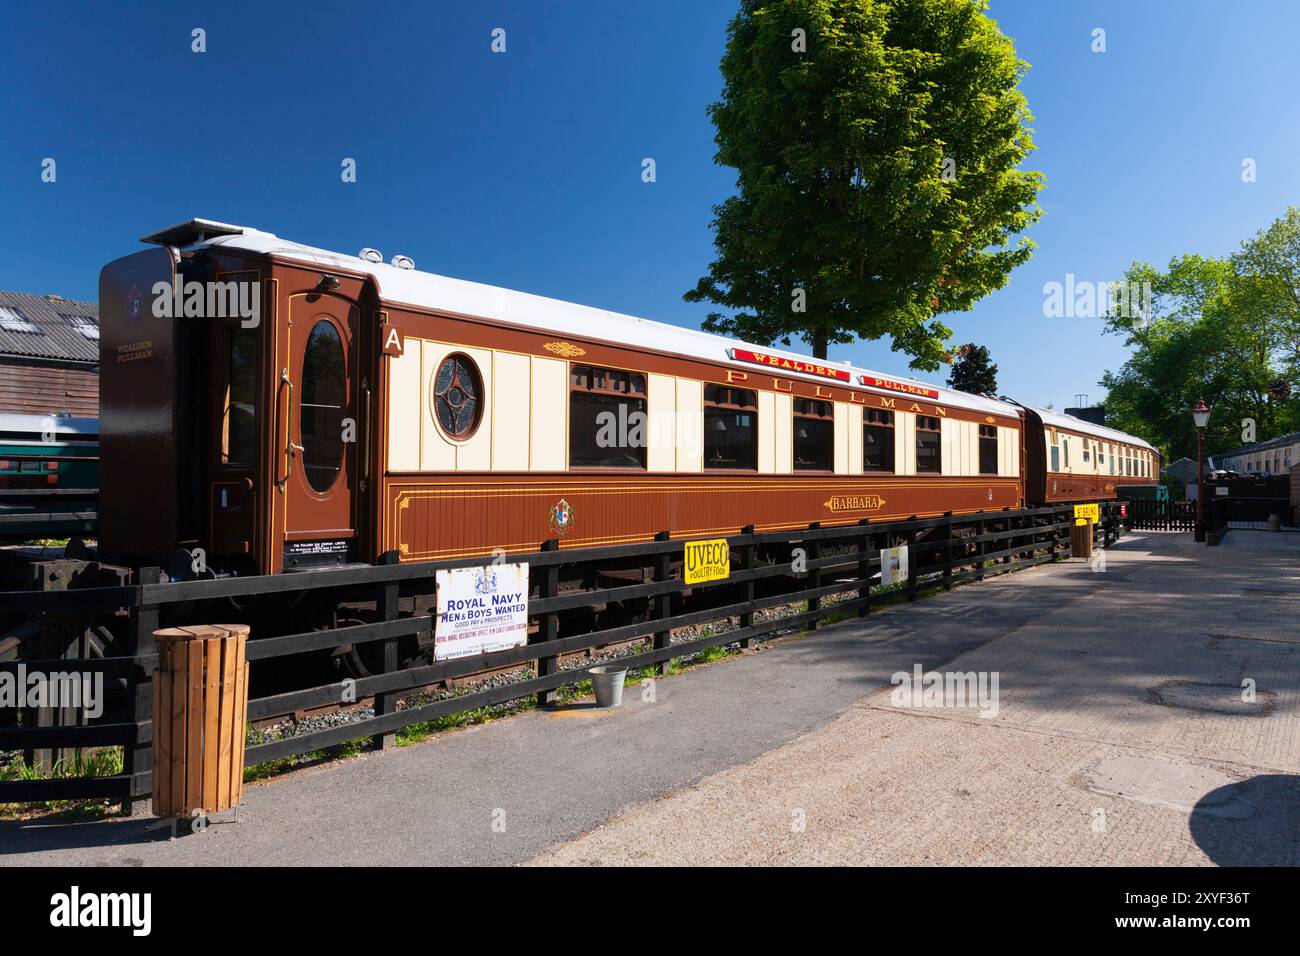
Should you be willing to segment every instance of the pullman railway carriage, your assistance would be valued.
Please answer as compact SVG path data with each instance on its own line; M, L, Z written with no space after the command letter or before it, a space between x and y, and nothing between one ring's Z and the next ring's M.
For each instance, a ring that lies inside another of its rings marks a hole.
M719 537L751 524L760 531L971 512L1115 497L1115 485L1157 480L1160 456L1142 440L1056 413L647 320L415 270L410 259L365 249L356 257L301 245L249 228L196 219L143 238L154 247L106 265L101 276L101 557L126 565L161 564L177 577L190 573L192 549L203 548L206 575L275 573L356 563L435 560L534 550L549 537L570 548L646 541L665 528L675 537Z

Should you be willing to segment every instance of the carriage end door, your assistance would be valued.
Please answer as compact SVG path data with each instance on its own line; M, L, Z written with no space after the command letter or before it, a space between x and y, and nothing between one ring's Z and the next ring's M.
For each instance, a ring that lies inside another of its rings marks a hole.
M358 473L361 444L369 434L360 412L362 406L358 354L360 311L354 303L341 297L314 292L291 295L287 328L288 349L278 377L281 410L278 484L283 502L283 570L336 566L361 560L358 530Z

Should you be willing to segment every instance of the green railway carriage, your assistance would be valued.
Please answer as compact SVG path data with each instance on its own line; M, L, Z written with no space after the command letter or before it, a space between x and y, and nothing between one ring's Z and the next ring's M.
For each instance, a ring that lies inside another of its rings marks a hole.
M18 542L47 537L60 538L85 529L84 520L57 519L53 516L94 511L99 480L99 446L98 421L94 419L4 413L0 418L0 540Z

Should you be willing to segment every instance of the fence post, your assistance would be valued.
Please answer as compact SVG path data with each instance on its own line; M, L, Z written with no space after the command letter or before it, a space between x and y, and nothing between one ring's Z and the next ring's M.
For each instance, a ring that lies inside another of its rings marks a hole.
M123 772L128 778L129 796L122 806L122 812L127 815L146 811L152 788L144 789L141 779L146 772L152 773L152 726L148 740L142 740L144 723L152 721L152 669L142 666L141 659L156 654L156 646L153 634L159 627L159 607L141 605L142 585L159 583L161 568L145 567L138 571L135 600L130 610L125 654L135 662L128 672L127 698L130 703L134 729L132 742L123 748Z
M917 556L913 553L917 535L916 529L911 529L907 532L908 548L908 558L907 601L911 602L916 600L917 574L918 563ZM911 521L917 520L917 515L912 515L906 520Z
M376 602L377 617L384 622L397 620L400 612L400 584L395 582L381 582L377 585ZM398 638L387 638L382 643L382 673L389 674L398 671ZM375 693L373 709L375 718L395 713L397 700L395 692L382 692ZM373 735L370 739L372 748L376 750L389 749L395 745L396 732ZM378 564L382 566L396 566L400 560L398 553L390 551L381 555Z
M867 528L870 518L863 518L858 523L864 530L861 540L861 547L858 568L858 576L861 582L859 597L863 602L859 608L858 614L859 618L865 618L869 615L870 605L871 579L870 553L871 535Z
M998 561L1002 564L1007 565L1012 563L1017 552L1013 552L1019 542L1019 536L1012 534L1005 539L1005 544L1007 549L1012 552L1007 554ZM1011 532L1018 530L1014 525L1014 520L1010 514L1010 507L1005 507L1001 510L1004 514L1004 530Z
M822 546L820 537L809 541L809 563L820 559L822 555ZM814 589L821 587L823 582L823 573L820 567L811 569L810 582ZM821 598L819 596L808 599L808 612L819 612L821 608ZM818 629L819 617L813 617L808 624L809 631ZM813 522L808 525L811 532L822 528L821 522Z
M669 581L671 577L671 555L665 551L656 554L654 565L655 571L654 578L657 583ZM671 617L671 594L665 593L654 596L654 612L656 620L665 620ZM655 650L667 648L671 645L671 630L655 631L653 645ZM671 657L658 662L657 671L660 676L668 676L671 669ZM656 534L654 538L656 542L670 541L670 532L666 530Z
M944 566L942 571L943 587L945 591L951 590L952 585L951 581L954 545L953 526L953 511L945 511L943 517L947 519L946 530L946 543L943 551L944 561Z
M557 595L559 583L559 565L549 565L540 569L539 599L553 598ZM543 644L558 638L558 617L556 612L548 611L539 615L538 642ZM537 674L539 678L552 675L558 670L556 657L539 655L537 662ZM549 707L554 705L558 698L558 690L554 688L537 692L536 700L538 707ZM544 552L553 552L559 550L559 539L553 537L542 543L540 550Z
M752 606L755 596L755 580L751 577L743 585L744 600L751 606L751 610L744 613L740 616L740 628L744 630L752 627L754 617ZM739 549L741 570L749 572L755 569L755 546L752 541ZM755 533L753 524L742 527L740 534L752 537ZM749 649L751 645L751 639L747 637L741 640L740 645L741 649Z

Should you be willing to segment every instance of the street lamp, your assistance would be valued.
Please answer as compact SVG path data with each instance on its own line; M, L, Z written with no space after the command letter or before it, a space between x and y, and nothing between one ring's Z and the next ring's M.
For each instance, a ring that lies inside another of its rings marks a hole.
M1198 542L1204 542L1206 538L1203 516L1204 500L1204 454L1203 449L1204 435L1211 413L1211 408L1200 397L1196 406L1192 411L1192 415L1197 432L1197 485L1196 518L1194 540Z

